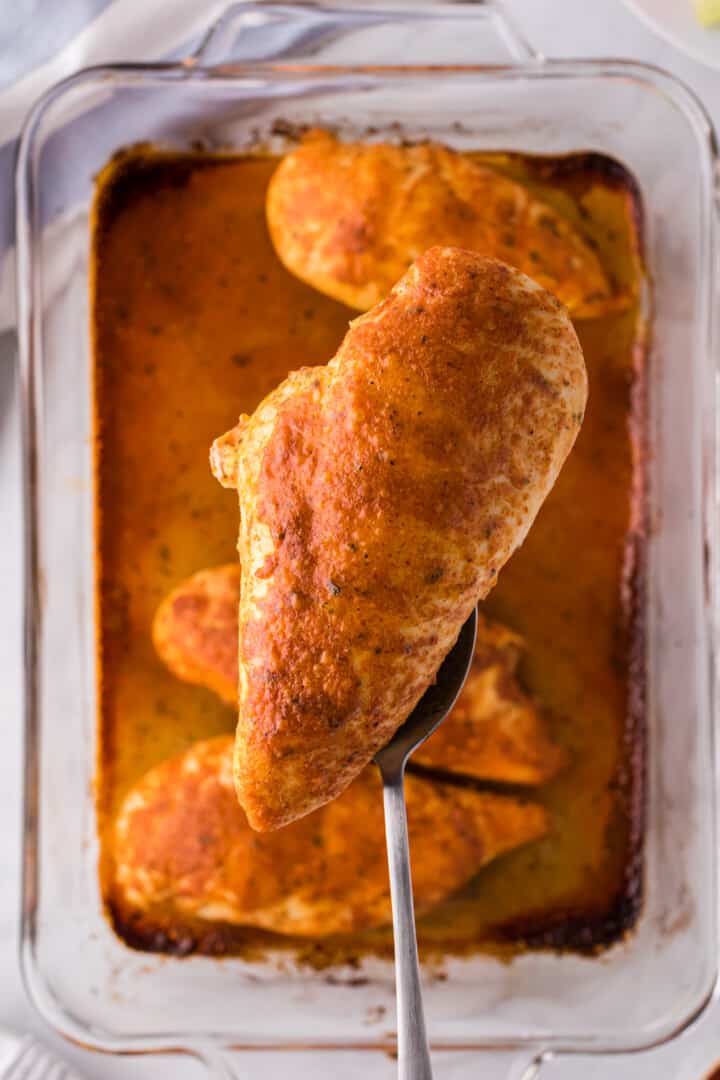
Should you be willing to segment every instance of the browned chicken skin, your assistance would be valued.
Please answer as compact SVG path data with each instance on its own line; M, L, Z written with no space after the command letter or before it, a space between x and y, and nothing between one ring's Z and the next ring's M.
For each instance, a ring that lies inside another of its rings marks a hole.
M564 753L549 737L543 715L516 679L516 669L525 646L521 637L502 625L480 615L475 655L471 671L459 700L449 717L412 758L416 763L481 779L523 784L540 784L555 774L564 762ZM238 651L238 612L240 581L240 566L234 563L198 571L175 588L160 604L153 623L153 640L159 656L179 679L208 687L229 703L237 703Z
M199 918L261 927L278 933L321 937L381 926L391 920L380 781L375 767L365 769L339 799L284 829L260 836L249 828L235 795L232 775L233 737L223 736L200 743L149 771L126 796L115 823L113 903L125 922L147 915ZM415 903L421 914L451 895L497 855L542 836L546 830L545 812L539 805L408 777L406 785Z
M313 131L280 162L267 191L267 220L276 253L289 270L319 290L359 310L366 310L384 298L412 261L433 245L457 246L497 258L524 271L564 302L575 317L592 317L606 312L618 303L595 252L568 220L528 192L527 188L489 167L439 144L400 146L383 143L342 143L327 132Z
M163 599L154 616L152 630L153 642L158 655L172 672L183 681L207 687L229 704L236 704L238 697L238 611L240 587L240 566L235 563L201 570L182 582Z
M260 830L281 827L337 797L403 722L426 689L473 607L491 590L504 563L522 541L571 448L582 421L587 390L582 351L566 312L554 298L517 270L467 251L435 247L420 257L383 303L354 322L331 363L295 372L232 431L214 443L212 467L222 483L238 489L240 504L239 715L235 760L235 786L251 827Z

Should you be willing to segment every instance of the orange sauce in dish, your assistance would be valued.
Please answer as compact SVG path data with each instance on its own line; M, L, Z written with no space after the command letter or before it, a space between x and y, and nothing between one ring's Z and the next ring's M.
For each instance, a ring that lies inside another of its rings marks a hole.
M276 160L268 155L168 155L145 148L112 161L99 179L93 237L92 298L97 446L99 652L101 679L98 794L103 892L112 913L112 819L124 795L147 769L198 740L234 729L235 713L207 690L178 682L156 657L149 632L155 610L167 592L194 571L234 560L238 504L210 475L207 452L213 439L256 405L292 369L331 359L354 313L294 278L278 261L267 234L263 199ZM610 277L630 298L626 308L577 325L589 371L590 401L579 440L526 542L504 571L484 608L527 639L523 684L549 709L553 736L568 752L569 764L553 781L531 794L548 808L552 825L546 838L495 860L461 892L419 922L420 946L428 953L526 948L537 944L594 950L617 939L632 926L640 906L644 750L643 587L643 405L644 337L639 298L641 275L638 201L631 179L613 161L584 154L556 160L502 155L478 155L494 167L520 180L576 223L595 247ZM116 920L116 931L137 946L171 950L190 933L199 951L241 953L284 943L261 931L228 927L152 926L138 939ZM391 935L387 929L325 944L289 942L302 955L318 962L344 960L368 950L388 951Z

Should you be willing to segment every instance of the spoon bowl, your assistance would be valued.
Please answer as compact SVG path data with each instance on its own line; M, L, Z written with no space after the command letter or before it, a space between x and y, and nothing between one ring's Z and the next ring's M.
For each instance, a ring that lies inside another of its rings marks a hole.
M400 727L387 745L377 753L374 759L380 770L384 781L395 771L403 769L409 757L436 729L452 710L461 692L468 675L475 648L477 632L477 612L475 608L462 627L456 642L439 669L434 683L428 688L407 719Z

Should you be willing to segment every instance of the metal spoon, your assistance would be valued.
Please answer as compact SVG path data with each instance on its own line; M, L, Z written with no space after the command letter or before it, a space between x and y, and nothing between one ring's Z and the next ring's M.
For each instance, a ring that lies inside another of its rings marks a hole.
M375 757L383 782L385 823L393 917L395 957L399 1080L433 1080L424 1015L416 937L404 788L405 765L412 752L429 737L452 709L465 682L474 652L477 629L477 613L474 611L463 627L455 644L438 671L436 681L425 693L405 723L400 727L391 741Z

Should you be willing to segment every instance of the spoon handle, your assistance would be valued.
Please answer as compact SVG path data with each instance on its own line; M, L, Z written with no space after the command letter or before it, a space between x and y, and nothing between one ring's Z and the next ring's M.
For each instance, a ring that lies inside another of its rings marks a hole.
M424 1016L416 936L404 788L404 766L387 775L383 774L384 810L393 917L396 983L398 1050L398 1080L433 1080Z

